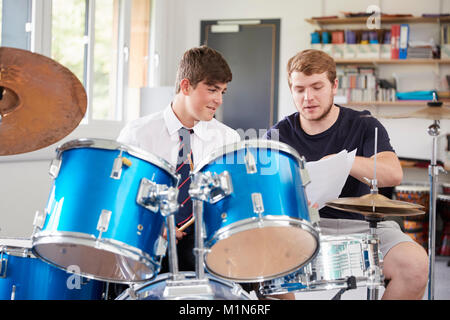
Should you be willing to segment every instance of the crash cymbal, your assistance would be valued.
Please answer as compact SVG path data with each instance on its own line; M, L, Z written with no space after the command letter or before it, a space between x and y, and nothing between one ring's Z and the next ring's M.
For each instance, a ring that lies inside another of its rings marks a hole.
M87 106L87 96L82 84L71 71L57 62L45 56L16 48L0 47L0 155L13 155L37 150L48 146L62 139L75 129L84 116Z
M350 206L356 208L366 208L366 211L371 211L371 208L375 207L378 208L386 208L386 210L393 209L423 209L424 207L418 204L396 200L392 200L380 194L376 193L367 194L360 197L351 197L339 198L335 200L327 202L326 205L345 206Z
M429 106L427 107L411 113L401 115L393 116L383 116L386 118L398 119L403 118L415 118L435 120L450 119L450 108L445 106L440 105L442 106Z
M382 218L390 216L410 216L421 215L425 213L424 211L417 209L412 208L410 209L398 209L390 208L390 211L385 208L381 209L387 212L379 212L379 208L375 207L375 211L369 210L361 210L354 208L343 208L338 206L326 204L328 206L335 209L344 211L348 212L357 213L361 214L367 217L373 217Z

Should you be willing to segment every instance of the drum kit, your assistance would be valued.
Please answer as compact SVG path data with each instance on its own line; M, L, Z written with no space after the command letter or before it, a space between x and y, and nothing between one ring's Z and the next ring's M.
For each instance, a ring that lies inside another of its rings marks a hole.
M362 214L370 226L370 233L329 236L320 234L318 210L308 204L305 187L310 181L305 166L305 159L289 146L280 142L265 140L247 140L224 146L199 163L191 173L192 181L189 192L192 199L195 230L194 254L196 269L191 272L179 271L176 244L175 215L178 211L177 194L178 176L174 167L163 159L141 149L106 139L76 139L60 145L50 165L49 173L53 180L46 208L35 215L31 238L0 238L0 299L83 299L88 300L107 299L110 284L124 284L129 286L115 298L121 300L247 300L252 298L242 287L241 283L259 283L258 294L271 297L284 293L338 289L337 300L346 290L367 286L367 300L378 299L378 290L384 283L382 260L377 233L377 223L390 216L415 216L424 214L422 205L390 199L378 194L376 175L376 156L374 179L368 181L372 193L358 198L342 198L326 203L331 207ZM87 99L82 86L70 71L52 60L40 55L23 50L3 47L0 51L0 155L13 155L40 149L59 141L77 127L86 112ZM160 274L162 257L168 254L169 272Z

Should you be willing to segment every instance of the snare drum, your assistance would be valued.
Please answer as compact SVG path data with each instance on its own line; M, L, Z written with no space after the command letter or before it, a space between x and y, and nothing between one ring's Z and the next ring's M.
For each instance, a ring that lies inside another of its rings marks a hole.
M213 185L209 200L204 201L204 225L206 254L205 264L208 271L216 276L239 282L255 282L267 279L272 279L292 272L310 261L318 253L318 234L311 221L304 186L307 182L304 164L295 150L282 143L266 140L248 140L226 146L213 154L196 168L191 188L198 188L200 177L217 177L223 184L220 192L216 192Z
M106 285L102 282L81 277L77 275L68 273L42 261L34 256L31 252L31 239L1 238L0 243L0 300L102 300Z
M170 273L165 273L157 276L155 280L142 284L135 284L116 298L116 300L251 300L250 295L245 291L238 284L215 277L209 274L205 274L205 276L211 289L211 294L202 294L196 293L195 287L191 287L192 290L188 294L189 288L185 287L188 290L183 293L176 297L172 296L168 298L165 294L167 287L167 283L170 279L171 275ZM194 280L196 276L194 272L181 272L178 274L189 280Z
M397 200L418 204L424 206L425 215L408 216L403 218L403 228L406 234L407 234L415 241L427 249L428 245L428 227L429 223L428 221L429 217L428 213L429 209L430 191L430 186L425 185L404 184L406 185L395 186L395 195Z
M50 172L54 179L46 210L35 218L36 231L33 235L33 252L42 259L58 267L65 269L72 265L78 266L82 276L114 282L134 282L153 278L159 272L161 260L166 251L165 240L161 237L164 220L157 205L150 205L145 200L150 186L175 186L177 182L173 167L162 159L138 149L109 140L97 139L81 139L65 143L57 149L58 156L52 163Z
M382 256L380 251L375 249L374 240L378 245L378 240L372 238L368 235L354 234L342 236L321 236L319 253L312 262L295 272L284 277L263 282L260 286L260 293L264 295L284 294L290 292L300 292L339 289L348 288L348 280L351 276L355 277L356 285L360 287L368 285L375 286L381 286L383 279L381 272L377 275L375 266L382 270Z

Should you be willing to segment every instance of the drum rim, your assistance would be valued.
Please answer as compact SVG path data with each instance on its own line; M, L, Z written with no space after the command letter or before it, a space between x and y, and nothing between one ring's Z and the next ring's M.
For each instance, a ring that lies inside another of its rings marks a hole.
M146 289L154 284L159 283L165 281L169 279L172 274L168 272L166 273L159 274L153 279L149 280L142 283L134 283L131 285L133 290L137 296L142 295L142 290ZM236 287L240 289L238 296L244 296L250 300L251 298L250 294L248 293L237 283L220 278L209 273L205 273L204 275L207 280L213 280L222 284L227 287L232 291ZM185 276L187 280L196 278L196 273L192 271L181 271L177 274L181 274ZM126 290L116 297L116 300L125 300L129 298L128 290ZM142 297L138 297L139 300Z
M65 151L73 149L84 148L96 148L110 150L122 150L127 152L131 155L155 165L169 173L177 182L178 178L175 168L169 162L162 158L144 150L135 146L118 142L118 141L100 138L81 138L72 140L66 142L57 147L56 151L58 155L57 157L60 158L61 154Z
M437 196L437 200L438 199L450 200L450 194L438 194Z
M128 283L140 282L152 279L158 274L160 267L160 262L158 265L151 256L139 249L117 240L105 238L97 239L95 236L79 232L57 231L58 232L42 231L32 236L32 252L35 256L48 263L62 270L67 271L66 268L52 261L38 252L35 246L42 244L59 244L63 243L70 244L82 245L94 248L102 249L108 252L118 254L123 254L124 257L142 263L151 269L153 268L153 273L151 277L145 279L129 280L126 279L122 280L114 278L103 277L93 274L83 272L77 273L82 276L90 279L109 282L120 283ZM47 241L52 238L57 241Z
M195 167L192 174L196 174L207 165L211 162L224 155L247 147L264 147L274 149L285 152L295 157L298 162L301 162L301 157L297 151L290 146L282 142L278 141L262 139L252 139L248 140L240 141L224 145L221 147L217 148L205 158L202 159Z
M290 274L308 264L316 257L319 252L320 246L319 232L313 227L312 223L304 219L290 217L273 215L267 215L262 218L254 217L241 220L217 230L211 238L211 239L205 242L205 246L209 249L220 240L223 240L236 233L253 229L252 226L256 226L261 227L261 222L264 227L277 226L290 226L294 225L309 232L313 237L316 242L316 247L313 253L303 264L292 269L272 276L256 277L244 279L240 278L227 277L217 273L208 267L207 260L208 252L205 256L204 264L208 272L219 278L240 283L245 283L258 282L275 279Z

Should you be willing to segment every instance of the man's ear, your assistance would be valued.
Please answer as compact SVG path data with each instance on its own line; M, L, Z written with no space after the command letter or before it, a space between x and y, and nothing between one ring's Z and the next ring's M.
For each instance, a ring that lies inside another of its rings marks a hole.
M186 78L185 78L181 80L180 85L180 90L184 95L188 95L189 94L190 86L190 81Z

